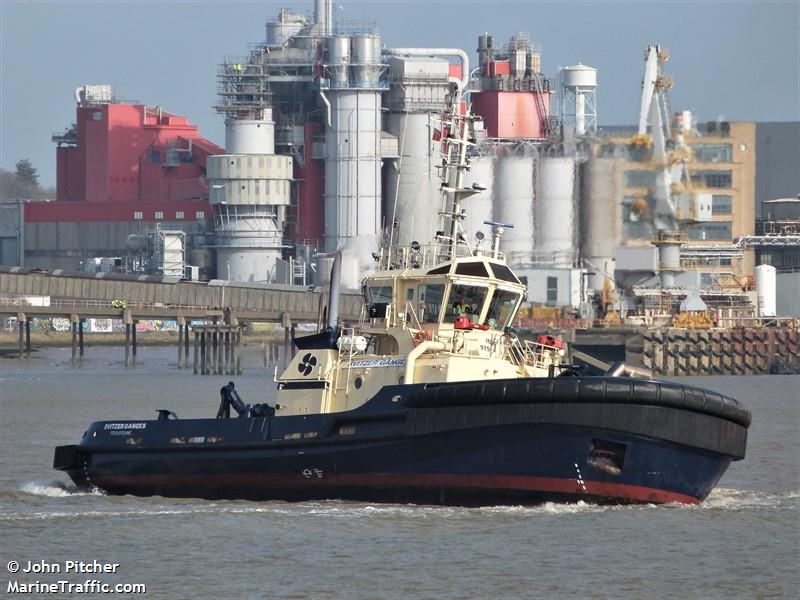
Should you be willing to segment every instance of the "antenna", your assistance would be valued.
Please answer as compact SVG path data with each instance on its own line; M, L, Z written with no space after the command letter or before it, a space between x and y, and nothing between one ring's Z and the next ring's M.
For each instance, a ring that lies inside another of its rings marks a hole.
M499 250L500 240L502 237L505 228L513 228L513 224L497 222L490 220L485 220L483 223L492 227L492 250L493 258L498 259L500 254Z

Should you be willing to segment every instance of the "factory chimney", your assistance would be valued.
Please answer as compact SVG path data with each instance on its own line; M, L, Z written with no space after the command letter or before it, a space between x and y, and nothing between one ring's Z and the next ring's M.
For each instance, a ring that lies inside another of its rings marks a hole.
M319 27L319 35L323 37L331 36L332 32L333 19L332 14L332 4L331 0L316 0L315 5L315 21Z

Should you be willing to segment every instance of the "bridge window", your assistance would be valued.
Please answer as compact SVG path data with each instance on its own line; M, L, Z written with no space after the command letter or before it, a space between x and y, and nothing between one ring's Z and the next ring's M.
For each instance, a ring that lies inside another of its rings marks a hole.
M142 211L134 211L134 215L133 216L134 220L142 220L143 216L143 215Z
M502 329L511 322L515 313L515 309L519 301L520 297L520 293L499 289L494 290L487 314L486 323L496 329Z
M491 268L494 273L495 277L504 281L515 283L519 283L519 281L510 269L505 264L500 264L492 263Z
M205 219L205 216L204 211L196 211L196 215L195 216L197 220L201 220Z
M485 301L488 294L488 287L481 287L474 285L458 284L454 284L451 289L447 314L444 321L450 323L454 322L457 316L464 315L470 318L473 322L477 322L480 316Z
M155 220L163 220L164 216L164 215L163 211L155 211L155 215L154 213Z
M429 284L419 286L419 317L420 323L438 323L444 296L445 284Z
M466 263L459 263L456 268L456 273L462 275L466 275L480 277L490 277L483 262L468 262Z
M392 286L374 286L369 288L369 300L371 304L388 304L392 302Z
M175 219L177 220L181 220L184 219L184 211L176 211L175 215Z

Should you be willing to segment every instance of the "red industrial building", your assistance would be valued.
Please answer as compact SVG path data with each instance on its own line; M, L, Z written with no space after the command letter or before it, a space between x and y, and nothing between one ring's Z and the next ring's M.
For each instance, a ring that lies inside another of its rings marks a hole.
M549 109L551 101L549 83L540 73L540 51L522 34L515 35L503 50L495 48L492 36L486 34L479 37L479 91L472 94L473 111L483 117L488 137L498 139L538 139L547 138L549 133Z
M54 138L57 143L57 204L46 207L42 214L72 220L98 220L98 210L115 220L182 220L193 209L208 211L208 191L205 174L207 156L224 153L223 149L199 135L197 126L189 124L188 118L138 104L89 102L76 106L76 125L65 134ZM30 204L31 218L36 216L38 205ZM107 203L113 205L105 210L96 203ZM176 218L175 210L183 210L184 217ZM159 217L149 211L162 212ZM193 202L191 208L185 202Z
M125 256L127 236L133 233L146 233L159 227L201 235L208 232L211 215L208 200L208 188L205 177L207 156L225 153L223 149L200 135L197 126L190 124L188 118L172 114L159 108L112 101L109 86L85 86L76 90L76 122L69 130L52 138L57 144L57 193L55 201L26 203L25 208L25 251L28 265L52 268L80 269L86 259L96 256Z

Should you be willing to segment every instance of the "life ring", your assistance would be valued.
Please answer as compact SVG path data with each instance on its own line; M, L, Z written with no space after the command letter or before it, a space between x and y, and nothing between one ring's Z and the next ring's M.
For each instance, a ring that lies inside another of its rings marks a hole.
M415 347L424 341L428 341L432 340L432 333L427 330L419 330L413 334L412 339L413 344Z

